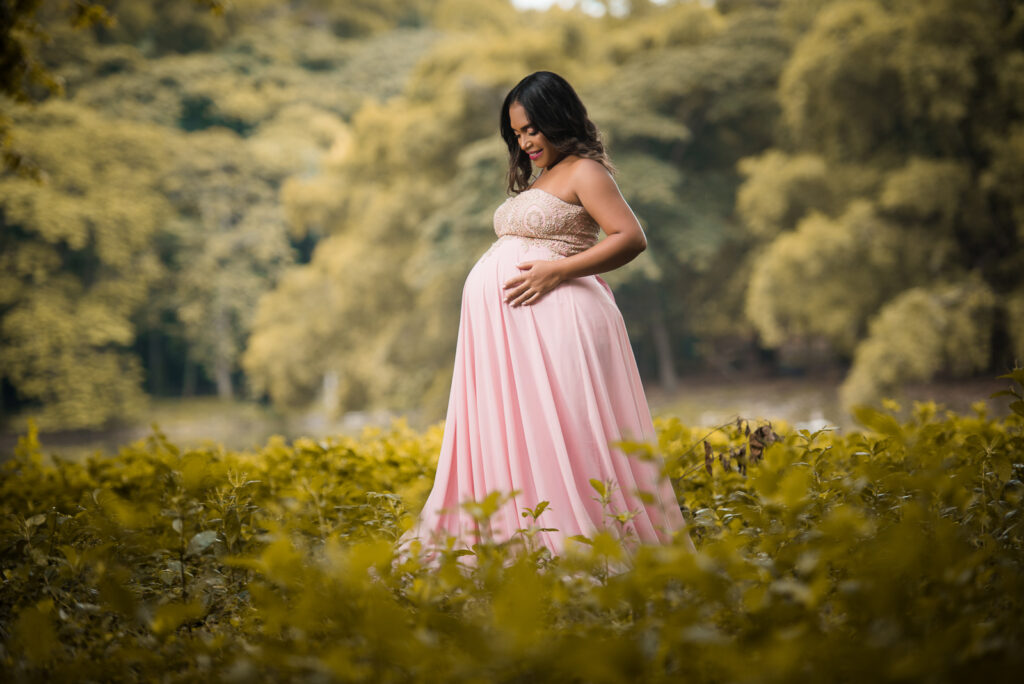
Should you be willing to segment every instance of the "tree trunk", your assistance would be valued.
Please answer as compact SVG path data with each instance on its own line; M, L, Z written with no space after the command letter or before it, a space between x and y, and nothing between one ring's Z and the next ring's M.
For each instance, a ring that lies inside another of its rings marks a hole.
M339 389L339 379L338 372L332 369L326 372L323 377L322 384L322 405L325 413L328 419L332 420L338 417L340 404Z
M215 366L215 378L218 395L221 399L232 399L234 395L230 368L225 359L219 356L216 361Z
M192 358L191 347L186 346L183 374L182 397L191 397L195 395L197 382L197 367Z
M651 319L651 333L658 365L659 379L662 390L668 393L674 392L678 385L676 372L674 366L671 341L665 320L663 310L660 304L655 302Z
M230 334L230 329L222 298L222 293L219 289L216 294L214 323L215 337L215 354L214 373L218 396L222 399L232 399L234 395L231 377L231 364L225 352Z
M218 298L217 303L217 312L213 320L213 325L217 343L215 352L217 357L214 361L213 368L214 379L217 383L217 396L223 399L229 399L234 398L234 389L231 385L231 365L224 352L225 341L230 333L228 329L226 316Z
M165 387L164 360L162 346L159 333L155 328L151 328L148 333L147 338L147 351L150 386L150 394L157 396L164 395Z

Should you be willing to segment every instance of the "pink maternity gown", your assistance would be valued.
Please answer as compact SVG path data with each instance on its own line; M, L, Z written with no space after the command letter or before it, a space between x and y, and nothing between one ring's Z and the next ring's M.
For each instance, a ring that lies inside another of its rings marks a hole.
M417 536L426 548L444 547L447 535L456 537L455 548L468 548L478 540L477 524L459 504L471 499L480 501L493 491L520 491L489 520L492 539L505 542L533 521L520 513L546 499L550 507L538 518L537 525L558 530L539 533L534 539L557 555L564 551L567 538L606 529L627 542L671 543L677 531L683 544L693 549L670 480L659 478L660 464L628 456L611 444L621 439L655 442L656 435L624 323L609 286L596 275L567 280L529 305L514 307L504 302L503 283L520 272L516 265L524 261L563 258L596 244L599 227L582 206L569 203L542 189L531 188L506 200L494 213L494 230L499 237L477 262L465 280L452 384L442 444L433 487L415 524L399 541L400 549ZM640 511L627 525L624 536L606 515L589 480L614 480L611 512ZM654 497L646 505L634 491L647 491Z

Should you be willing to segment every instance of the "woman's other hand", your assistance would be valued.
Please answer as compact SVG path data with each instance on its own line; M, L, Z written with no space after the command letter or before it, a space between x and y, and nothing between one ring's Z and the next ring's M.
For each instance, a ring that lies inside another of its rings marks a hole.
M505 302L513 306L531 304L558 285L565 279L557 261L543 260L535 260L516 264L521 273L505 282Z

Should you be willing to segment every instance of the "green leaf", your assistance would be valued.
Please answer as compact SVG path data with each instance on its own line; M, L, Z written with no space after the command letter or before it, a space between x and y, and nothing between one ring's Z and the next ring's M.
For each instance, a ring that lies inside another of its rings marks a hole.
M53 607L53 599L45 599L36 605L23 608L18 615L12 626L12 640L14 647L13 653L23 653L31 663L41 666L47 663L59 647L59 643L54 621L50 614Z
M903 433L897 420L892 416L878 411L870 406L861 405L853 408L853 414L858 423L869 429L882 434L894 436L899 436Z
M607 531L600 531L593 537L593 547L594 551L598 556L616 559L622 558L624 551L620 540Z
M1008 407L1018 415L1024 416L1024 401L1020 400L1015 401L1010 403Z
M992 462L994 471L1001 482L1005 483L1009 481L1013 474L1013 465L1008 455L1004 452L997 452L993 457Z
M989 398L997 398L1006 396L1009 397L1018 397L1022 396L1017 392L1013 390L1000 390L989 395Z
M1024 368L1015 368L1008 373L996 377L1000 379L1011 379L1019 385L1024 386Z
M187 546L186 555L197 555L201 553L217 541L217 532L212 530L206 530L198 533L191 538Z
M194 600L186 604L176 603L166 603L157 608L149 622L150 629L158 636L164 636L181 626L184 622L197 619L204 615L205 610L200 600Z

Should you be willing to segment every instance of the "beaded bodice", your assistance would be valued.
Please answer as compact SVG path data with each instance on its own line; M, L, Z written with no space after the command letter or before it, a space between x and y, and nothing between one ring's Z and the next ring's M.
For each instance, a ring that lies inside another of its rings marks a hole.
M599 235L599 226L581 205L572 204L540 188L530 188L508 199L494 212L494 230L499 237L518 236L545 246L558 255L567 256L583 251L596 243Z

